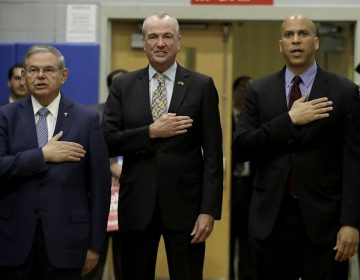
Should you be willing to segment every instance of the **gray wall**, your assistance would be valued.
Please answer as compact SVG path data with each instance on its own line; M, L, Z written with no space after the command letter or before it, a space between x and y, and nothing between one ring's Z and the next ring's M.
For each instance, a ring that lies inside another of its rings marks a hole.
M71 1L65 0L0 0L0 43L13 42L65 42L66 22L66 4L97 4L97 41L100 45L100 101L104 101L106 97L105 73L110 71L111 54L110 50L111 40L111 20L124 19L142 19L154 11L164 10L176 15L179 19L224 20L281 20L287 15L295 13L304 14L315 20L330 20L353 21L357 22L355 33L354 64L360 62L360 0L274 0L274 6L191 6L191 0L75 0ZM355 74L356 79L360 79L360 75Z
M97 4L98 8L97 19L97 41L99 41L99 32L101 9L101 5L118 5L123 6L125 10L128 5L136 5L140 7L149 6L159 6L159 11L163 5L168 6L190 6L191 0L71 0L0 0L0 42L64 42L66 29L66 4ZM349 5L356 6L360 6L360 0L300 0L274 0L274 6L323 6L338 6L345 7Z
M0 0L0 43L9 42L64 42L66 29L66 4L97 4L98 8L97 19L97 42L99 39L99 34L100 10L102 4L111 4L125 6L134 4L134 0L76 0L71 1L65 0L6 0ZM190 0L154 0L135 0L140 5L159 5L163 4L182 5L190 5Z

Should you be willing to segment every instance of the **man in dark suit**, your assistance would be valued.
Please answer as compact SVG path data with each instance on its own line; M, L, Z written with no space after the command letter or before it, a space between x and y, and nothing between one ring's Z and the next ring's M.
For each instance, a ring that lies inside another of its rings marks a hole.
M109 209L110 195L110 177L108 156L105 142L101 133L98 117L96 113L71 101L59 92L62 84L66 81L68 74L63 55L56 49L50 46L36 45L28 50L25 56L25 70L23 74L31 95L17 102L2 106L0 110L0 176L1 180L0 197L0 270L1 279L23 279L80 279L81 274L90 271L97 263L100 249L102 248ZM48 114L40 115L44 111Z
M281 71L250 83L245 103L240 115L232 147L243 161L254 159L258 162L254 180L249 221L251 245L252 246L254 279L313 280L327 279L342 280L347 279L349 258L356 253L359 242L360 208L360 110L358 89L353 82L323 70L316 64L315 54L319 47L319 39L316 34L316 27L310 19L300 15L293 15L284 20L281 26L280 50L287 64ZM301 97L291 104L294 95L299 93Z
M149 66L143 69L119 76L113 83L105 107L103 119L103 130L111 156L123 155L123 167L120 179L119 216L121 239L121 260L124 279L148 280L155 278L155 267L158 245L161 234L164 239L170 276L171 280L202 280L205 245L205 241L212 232L215 219L219 219L221 214L223 174L222 155L222 139L218 103L218 94L212 79L207 76L185 69L176 63L176 56L180 48L181 37L177 20L169 14L158 13L148 17L143 24L143 36L144 48L149 61Z

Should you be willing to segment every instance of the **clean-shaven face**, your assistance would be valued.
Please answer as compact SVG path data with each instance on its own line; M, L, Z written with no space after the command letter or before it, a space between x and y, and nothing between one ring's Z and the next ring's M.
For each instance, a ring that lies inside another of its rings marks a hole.
M181 37L178 33L176 29L176 25L174 21L171 17L167 16L163 18L159 18L154 16L149 19L144 27L143 42L145 51L147 56L150 63L157 71L161 73L168 69L176 60L176 56L180 48L180 43Z
M291 16L284 21L281 26L281 38L279 42L280 50L285 60L287 66L290 70L296 74L299 74L303 72L315 63L315 54L319 47L319 39L316 35L316 30L315 26L311 20L305 17L301 16Z
M30 57L28 57L25 62L26 64L25 71L25 79L27 86L29 90L32 94L43 106L47 106L59 94L61 86L66 80L68 72L66 68L59 68L59 62L57 56L50 52L41 51L33 53Z

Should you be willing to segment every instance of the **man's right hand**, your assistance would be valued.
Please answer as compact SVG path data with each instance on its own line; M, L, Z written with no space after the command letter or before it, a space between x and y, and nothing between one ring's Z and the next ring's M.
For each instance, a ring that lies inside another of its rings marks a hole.
M61 131L48 141L48 142L42 149L43 156L46 162L59 162L76 161L80 161L84 157L86 152L83 148L83 146L79 144L74 142L60 141L59 139L63 136L63 132Z
M150 138L165 138L170 137L181 134L186 133L188 128L192 127L193 120L188 116L178 116L174 113L168 113L163 115L153 123L150 126L149 130L149 134Z
M333 110L332 106L333 102L328 100L328 98L324 97L315 99L310 101L306 101L308 95L305 95L300 98L294 102L289 112L289 115L294 125L303 125L312 122L316 120L323 119L329 117L329 112Z

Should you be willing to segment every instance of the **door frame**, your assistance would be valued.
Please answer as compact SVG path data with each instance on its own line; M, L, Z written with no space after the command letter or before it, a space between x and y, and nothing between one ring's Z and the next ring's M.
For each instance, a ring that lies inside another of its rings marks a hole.
M107 96L106 83L106 73L110 73L111 67L111 21L120 19L125 20L142 20L154 12L161 10L166 11L176 16L178 20L193 20L229 22L243 20L252 20L256 21L273 20L281 21L287 16L295 13L304 15L315 21L351 21L355 22L354 47L354 65L360 62L360 20L359 16L360 12L360 6L349 6L345 7L337 6L304 6L300 7L290 6L283 7L269 6L213 6L169 5L171 6L162 5L161 7L148 5L141 6L131 5L117 5L113 3L100 4L100 36L99 40L100 46L100 101L105 101ZM354 76L357 80L360 79L360 75L354 72Z

